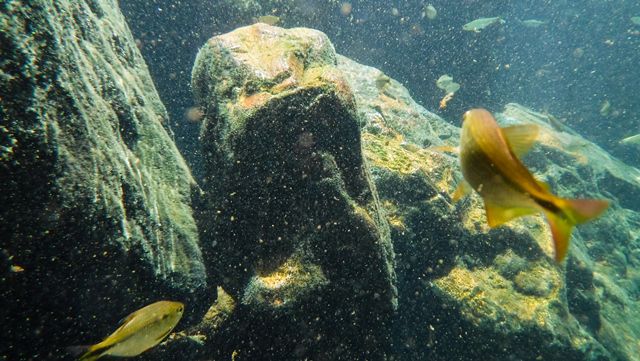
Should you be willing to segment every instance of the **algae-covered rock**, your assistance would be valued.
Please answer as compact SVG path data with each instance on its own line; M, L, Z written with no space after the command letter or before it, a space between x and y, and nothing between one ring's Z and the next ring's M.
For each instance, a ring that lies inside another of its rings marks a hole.
M198 218L208 271L239 304L224 331L208 335L212 345L223 343L216 351L220 358L253 359L257 357L273 359L384 359L389 350L391 316L396 305L394 262L388 225L380 209L376 191L362 156L358 113L351 90L337 66L333 46L323 33L305 28L284 29L257 23L210 39L197 56L192 77L193 91L205 114L201 135L206 177L204 186L206 207Z
M612 200L612 205L606 213L595 221L578 227L572 239L571 257L566 268L566 290L569 309L582 328L590 331L591 335L612 355L610 359L635 360L640 352L640 344L628 341L640 338L640 306L637 301L640 296L638 289L638 270L640 266L640 258L637 250L640 244L640 171L621 162L596 145L584 139L551 116L535 112L516 104L508 104L502 114L501 123L505 125L521 123L536 123L542 128L538 146L524 159L535 169L539 177L548 182L558 194L569 197L587 197L606 198Z
M1 285L3 342L0 348L0 359L53 359L66 357L65 346L96 342L114 329L120 318L143 305L164 298L190 301L205 288L205 272L198 246L198 236L190 205L191 191L195 184L167 129L167 117L141 56L115 1L4 1L0 3L0 43L3 49L0 64L0 220L2 271Z
M391 228L398 274L399 307L394 329L395 356L402 359L465 360L489 359L496 360L634 360L639 351L636 342L640 325L637 321L637 296L638 243L640 172L625 165L549 116L537 113L515 104L509 104L498 118L502 125L534 122L542 127L539 143L525 159L525 163L558 194L565 197L590 197L612 199L612 206L602 217L575 230L566 267L552 261L552 241L548 227L541 217L525 217L493 230L487 227L481 200L473 195L454 205L449 198L461 177L455 155L441 151L458 143L459 130L413 102L406 89L390 78L379 87L382 72L340 57L339 64L354 91L363 122L363 148Z

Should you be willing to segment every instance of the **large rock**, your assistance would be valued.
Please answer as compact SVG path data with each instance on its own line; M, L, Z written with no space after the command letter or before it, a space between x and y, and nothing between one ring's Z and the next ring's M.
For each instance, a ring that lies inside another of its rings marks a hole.
M598 147L582 138L551 116L536 113L516 104L509 104L498 118L500 124L537 123L543 128L539 143L525 159L536 175L548 182L557 193L566 197L600 197L613 200L605 216L575 229L567 265L557 265L552 258L552 243L547 225L541 217L523 218L492 231L487 227L481 200L475 195L454 206L449 197L460 177L455 157L446 155L436 146L456 144L459 130L413 102L405 89L376 69L364 66L341 57L338 64L355 92L360 112L364 120L363 147L391 227L398 273L399 311L394 333L397 356L402 359L463 360L491 359L496 360L636 360L640 350L636 341L640 332L638 297L639 237L640 171L623 164Z
M167 115L115 0L62 1L1 1L0 6L0 43L2 50L0 65L0 176L1 298L2 341L0 348L0 359L52 359L65 356L65 346L98 341L116 326L118 319L146 303L164 298L188 301L192 312L194 296L201 294L205 286L205 271L198 245L198 236L190 205L190 196L195 184L166 127Z
M359 120L352 92L336 65L336 54L326 35L314 30L298 28L286 30L261 23L210 39L200 51L193 69L192 83L195 95L205 114L201 137L207 177L203 186L206 205L199 221L208 272L238 302L230 321L210 337L212 350L222 358L248 359L384 359L389 350L391 318L396 302L394 263L388 224L382 212L361 151Z

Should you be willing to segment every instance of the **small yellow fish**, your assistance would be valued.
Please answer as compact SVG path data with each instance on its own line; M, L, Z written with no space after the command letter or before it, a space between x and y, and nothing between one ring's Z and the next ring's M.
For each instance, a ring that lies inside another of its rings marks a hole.
M453 197L455 201L465 194L469 186L479 193L484 202L489 227L497 227L517 217L543 212L550 226L554 242L556 262L561 262L567 254L571 232L574 226L588 221L600 215L608 206L608 201L591 199L566 199L560 198L551 193L548 185L535 179L526 167L518 160L518 155L524 154L533 144L538 132L538 127L534 125L523 125L500 128L491 114L486 109L471 109L464 114L460 148L460 160L463 175L467 183L461 182Z
M161 342L172 330L182 317L184 310L184 303L169 301L160 301L144 307L132 313L124 319L122 325L115 331L101 342L91 346L75 348L77 353L83 353L78 360L83 361L94 361L104 356L127 357L136 356Z

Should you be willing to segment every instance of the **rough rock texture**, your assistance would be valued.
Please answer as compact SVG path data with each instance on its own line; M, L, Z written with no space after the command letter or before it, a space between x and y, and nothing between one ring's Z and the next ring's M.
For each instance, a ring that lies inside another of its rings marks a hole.
M598 147L578 136L552 117L539 114L515 104L509 104L498 118L503 125L536 122L543 127L540 143L525 159L525 163L560 195L568 197L602 197L612 200L611 208L600 219L575 229L567 265L554 264L548 227L541 217L524 218L494 230L487 228L481 200L474 195L453 206L449 197L460 177L456 160L430 145L456 144L458 130L414 103L404 88L377 70L340 57L339 65L355 92L360 114L364 117L363 150L369 162L392 232L398 274L399 306L394 334L397 356L401 359L462 360L637 360L640 325L638 321L638 257L640 216L637 209L640 202L640 172L619 162Z
M549 229L541 217L528 217L491 231L487 228L481 201L475 195L453 205L449 197L460 178L456 157L438 147L456 145L460 130L416 104L402 86L379 71L337 56L326 36L316 31L256 25L211 39L200 52L193 73L193 88L205 114L201 135L206 177L200 194L165 128L167 116L114 0L0 2L0 240L2 341L0 359L64 359L64 346L95 341L112 330L117 320L137 307L160 298L185 300L192 313L216 295L205 293L205 266L212 285L218 285L217 300L199 325L170 336L167 342L140 357L147 360L206 359L425 360L638 360L640 329L640 171L622 164L551 117L511 103L498 117L503 125L532 121L544 127L539 142L524 161L561 196L602 197L613 200L610 210L598 220L576 228L568 259L562 266L553 262ZM197 190L197 229L189 203L192 190ZM204 260L198 249L198 231L201 236Z
M258 23L209 40L199 53L193 70L192 83L195 95L205 114L201 135L207 178L204 186L206 203L199 223L208 272L237 301L237 307L225 331L217 337L224 343L211 342L220 358L251 359L384 359L389 349L391 316L396 304L394 262L388 225L383 215L360 148L360 129L352 92L337 67L334 49L324 34L314 30L299 28L286 30Z
M201 293L205 285L205 271L198 245L198 235L190 204L190 196L195 183L164 125L167 121L166 112L157 95L144 63L115 0L86 1L4 1L0 3L0 176L1 299L2 342L0 359L53 359L65 356L65 346L95 342L114 329L119 319L142 305L163 298L188 300Z

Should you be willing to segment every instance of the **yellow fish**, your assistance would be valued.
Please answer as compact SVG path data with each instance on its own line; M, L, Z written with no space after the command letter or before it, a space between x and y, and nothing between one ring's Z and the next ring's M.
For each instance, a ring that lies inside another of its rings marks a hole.
M466 192L465 187L471 186L483 198L489 227L497 227L517 217L543 212L550 226L554 242L556 262L561 262L567 254L571 232L574 226L588 221L600 215L608 206L608 201L592 199L566 199L560 198L551 193L548 185L535 179L518 158L532 146L538 132L538 127L534 125L523 125L500 128L492 115L486 109L471 109L464 114L460 148L460 160L463 175L466 181L460 184L453 197L456 201Z
M75 348L76 353L81 354L79 361L94 361L104 356L123 357L130 357L138 355L161 342L172 330L182 317L184 310L184 303L169 301L160 301L144 307L132 313L124 319L120 327L101 342L91 346Z

